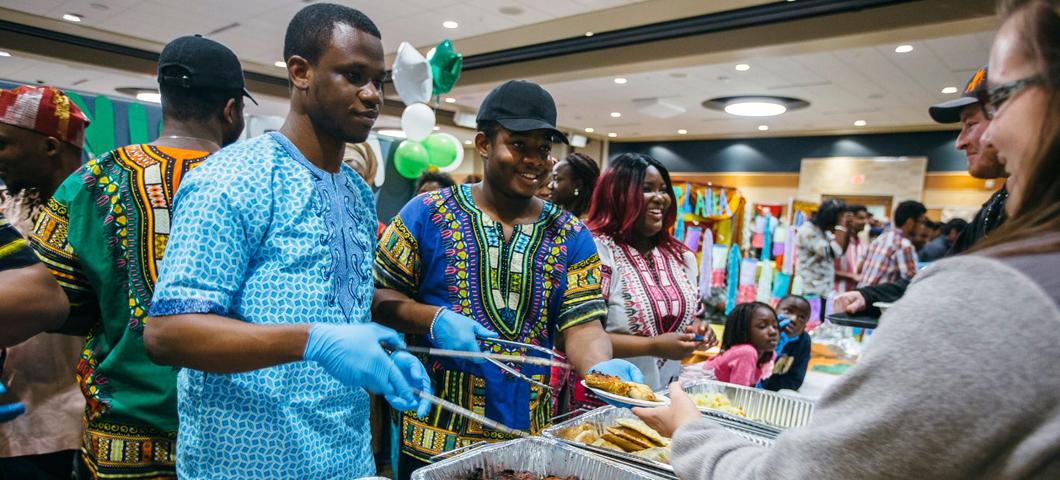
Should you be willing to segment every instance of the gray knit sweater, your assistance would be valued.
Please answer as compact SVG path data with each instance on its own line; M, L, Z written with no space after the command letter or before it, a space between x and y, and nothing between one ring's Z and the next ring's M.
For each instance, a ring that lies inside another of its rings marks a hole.
M704 419L680 428L673 436L673 464L680 479L970 479L1060 478L1060 316L1057 304L1060 294L1060 253L1000 259L968 255L944 260L919 273L903 299L885 314L862 359L822 396L810 425L784 433L772 449L754 446Z

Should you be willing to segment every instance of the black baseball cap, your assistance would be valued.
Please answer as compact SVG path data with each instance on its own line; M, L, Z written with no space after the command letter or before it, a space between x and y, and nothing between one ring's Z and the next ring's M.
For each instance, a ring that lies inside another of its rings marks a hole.
M553 136L553 141L569 143L567 137L555 127L557 116L555 103L551 95L540 86L532 82L523 80L511 80L493 89L482 102L476 120L477 122L494 121L511 132L525 132L535 130L549 130Z
M939 123L955 123L960 122L960 113L963 108L969 105L979 103L979 95L987 89L987 67L984 66L976 70L966 85L960 97L952 100L934 105L929 108L929 113L933 120Z
M168 43L160 54L158 69L158 80L159 84L189 88L209 88L233 90L242 90L244 96L248 98L257 105L256 101L246 89L241 63L233 51L222 44L197 34L177 38Z

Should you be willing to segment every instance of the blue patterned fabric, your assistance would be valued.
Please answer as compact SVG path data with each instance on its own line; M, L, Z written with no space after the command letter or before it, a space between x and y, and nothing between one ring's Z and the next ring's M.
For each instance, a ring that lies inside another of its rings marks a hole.
M229 146L215 154L186 178L175 196L173 228L154 295L150 316L209 312L257 324L322 323L361 323L370 321L376 221L372 196L366 184L346 165L337 175L320 170L307 161L289 140L276 132ZM177 451L178 475L187 479L254 478L353 478L374 474L370 443L369 402L365 390L345 387L314 363L297 362L240 374L206 373L186 368L178 374L178 410L180 421Z

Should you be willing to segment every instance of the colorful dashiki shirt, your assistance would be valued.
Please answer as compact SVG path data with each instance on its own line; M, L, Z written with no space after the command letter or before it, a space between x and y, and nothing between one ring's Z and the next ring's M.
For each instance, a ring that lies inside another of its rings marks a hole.
M372 269L376 225L374 201L368 186L346 165L336 174L317 169L282 133L274 132L223 148L187 178L176 197L173 233L151 308L151 317L207 312L257 324L287 324L305 322L341 324L369 322L373 294ZM183 367L178 374L178 409L181 421L178 442L178 474L185 479L250 478L355 478L374 475L370 436L368 395L363 389L344 386L315 362L294 362L249 372L231 374L209 373Z
M470 185L462 185L423 194L411 200L384 232L376 258L375 277L377 287L397 290L423 303L445 307L474 319L506 339L552 348L557 333L586 322L598 321L606 314L599 288L600 263L590 232L573 215L546 201L537 222L514 226L511 238L504 241L502 224L490 218L475 205ZM490 364L457 364L430 358L424 360L438 396L512 427L537 433L550 424L552 405L551 392L513 377ZM425 421L405 412L401 419L401 452L424 461L439 453L479 441L507 440L511 437L434 407ZM548 368L509 363L523 374L547 385L550 381ZM524 349L497 346L486 342L483 348L499 353L536 354ZM413 336L409 341L425 343L423 336Z
M174 368L155 364L148 358L143 343L143 329L157 274L169 235L171 199L185 174L205 160L207 152L143 145L133 145L119 148L85 164L60 186L37 222L32 240L35 249L64 289L71 302L71 322L85 323L89 332L77 365L77 374L86 402L81 452L89 469L100 478L149 478L174 476L177 418Z
M602 266L602 292L608 307L606 326L608 332L650 337L672 332L681 332L694 323L701 309L697 286L698 269L695 256L691 251L683 251L680 258L656 248L650 252L650 261L633 247L617 242L607 235L596 235L595 239ZM680 361L648 357L626 358L644 372L645 384L655 390L665 388L680 375Z

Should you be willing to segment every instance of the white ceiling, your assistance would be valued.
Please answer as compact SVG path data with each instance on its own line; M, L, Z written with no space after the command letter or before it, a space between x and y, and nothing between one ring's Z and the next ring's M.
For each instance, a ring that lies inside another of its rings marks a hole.
M894 53L897 43L786 56L752 56L737 62L713 65L699 65L622 76L629 81L623 85L615 84L613 76L543 84L559 105L559 124L574 129L594 128L596 137L617 132L618 138L675 136L680 128L695 136L770 135L786 131L838 131L855 129L853 122L864 119L869 130L933 125L926 109L929 105L958 96L940 93L945 86L962 88L975 69L987 62L993 31L909 42L915 50L905 54ZM811 106L775 117L755 118L739 117L703 108L700 103L709 98L755 94L794 97L809 101ZM685 109L685 113L666 119L660 119L636 112L633 99L656 98ZM460 105L476 106L487 93L486 88L462 88L458 85L452 92ZM735 63L746 63L752 67L746 71L735 71ZM758 125L769 125L769 132L758 132ZM621 112L621 118L611 118L611 112Z
M0 0L0 6L25 13L56 19L69 12L84 16L81 26L118 33L163 44L179 36L195 33L207 34L226 27L231 27L210 36L232 48L243 59L269 65L282 58L283 41L287 25L296 12L312 2L297 0ZM393 53L402 40L420 46L433 45L446 38L461 39L639 2L644 0L423 0L377 1L331 0L362 10L380 27L386 52ZM448 19L459 23L458 29L446 29L441 24Z
M124 87L158 89L157 81L154 75L139 75L126 71L88 64L63 61L39 56L16 50L4 49L12 55L8 57L0 57L0 79L29 84L46 84L66 89L95 94L103 94L111 98L135 101L134 97L118 93L115 89ZM260 105L255 105L251 102L246 103L246 114L285 116L288 110L288 103L287 99L252 93Z
M590 72L575 80L543 83L558 102L560 126L576 131L592 126L595 138L617 133L617 140L676 137L679 129L688 130L688 137L749 136L936 128L926 113L928 105L954 97L940 92L946 86L961 88L973 70L987 61L993 31L946 36L943 28L936 38L906 41L896 32L889 42L854 48L840 40L782 55L770 50L739 52L734 62L689 60L677 68L630 71L626 85L616 85L612 77ZM82 26L163 43L181 34L211 31L237 22L241 25L212 36L233 48L244 59L268 65L279 57L287 21L307 3L297 0L0 0L0 7L55 19L68 12L86 16ZM388 52L394 50L399 39L418 45L430 45L444 38L466 38L584 13L579 19L605 16L604 9L637 3L642 9L654 4L637 0L413 0L368 2L345 0L346 4L363 10L380 25ZM63 87L118 97L115 87L156 87L153 76L39 57L1 45L16 55L0 59L0 78L30 83L41 81ZM757 119L736 117L701 107L701 102L714 97L755 94L797 97L809 101L810 107L775 117ZM458 85L452 93L458 103L442 104L442 108L474 111L492 85ZM683 114L661 120L635 111L633 100L656 97L685 109ZM258 95L260 107L249 106L249 113L285 116L287 99ZM909 54L894 53L894 46L907 42L916 48ZM457 30L445 30L440 24L447 18L461 23ZM382 117L376 125L390 127L398 125L397 118ZM517 15L501 14L500 8L515 6L524 11ZM733 68L736 63L748 63L751 69L742 73ZM854 120L866 120L866 127L854 127ZM758 132L757 125L769 125L769 132ZM105 11L91 4L107 4ZM616 111L623 115L616 119L609 114Z

